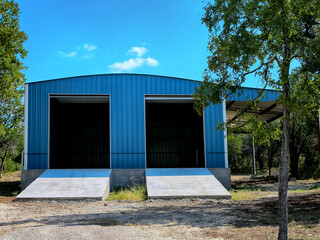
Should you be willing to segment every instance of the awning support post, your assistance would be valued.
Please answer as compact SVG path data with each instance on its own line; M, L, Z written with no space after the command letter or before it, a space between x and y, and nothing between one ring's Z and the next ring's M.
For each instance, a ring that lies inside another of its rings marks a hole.
M253 176L256 176L256 170L255 155L255 147L254 140L254 136L252 136L252 172Z

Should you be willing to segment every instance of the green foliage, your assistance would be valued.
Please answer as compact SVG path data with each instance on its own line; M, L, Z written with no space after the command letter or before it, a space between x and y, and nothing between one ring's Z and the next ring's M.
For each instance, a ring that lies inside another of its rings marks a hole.
M247 138L243 135L228 134L228 156L229 164L231 171L232 174L249 174L252 172L251 155L250 146L248 143L248 138Z
M10 173L15 172L21 170L21 163L17 162L16 162L10 158L7 158L5 161L5 167L6 165L5 173Z
M229 165L232 174L252 174L252 140L249 135L229 133L228 131L228 157ZM270 140L269 145L265 143L255 143L256 165L258 172L265 174L267 168L278 167L279 163L280 148L281 144L279 140ZM272 125L279 125L279 121L272 123Z
M118 188L111 192L106 200L109 201L117 200L136 201L143 201L147 200L147 193L146 186L144 185L135 184L133 187L121 188L123 187Z
M23 106L22 102L24 89L23 86L25 79L23 72L26 68L21 61L26 56L27 52L23 47L23 43L27 40L27 36L24 32L20 30L18 16L19 18L19 7L14 1L2 0L0 2L0 159L1 161L0 172L6 169L5 168L6 158L9 157L13 158L18 155L21 148L23 133Z
M18 17L19 15L19 8L18 4L13 1L5 0L0 0L0 44L1 48L0 55L0 99L4 99L8 100L14 98L20 97L21 93L21 88L24 82L24 74L20 71L25 69L25 68L20 60L25 58L27 51L23 47L23 43L27 40L27 36L24 32L20 30Z

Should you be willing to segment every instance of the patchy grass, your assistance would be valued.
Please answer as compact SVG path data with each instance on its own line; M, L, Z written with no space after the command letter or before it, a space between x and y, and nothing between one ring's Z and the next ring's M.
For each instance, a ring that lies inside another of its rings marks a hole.
M134 185L133 187L129 188L120 188L116 189L110 193L106 201L120 200L133 201L145 201L147 198L147 193L146 186L144 185Z
M295 190L288 190L288 193L301 193L307 191L307 189L299 189Z
M12 180L12 178L14 178L20 180L21 172L22 171L16 171L12 172L3 172L2 174L2 178L0 178L0 181Z
M247 183L242 183L241 185L233 186L233 188L230 192L232 196L232 200L253 200L258 199L262 197L264 197L270 194L269 192L264 191L262 192L258 187L251 185L245 184Z
M253 200L261 198L266 196L269 195L269 192L263 192L259 190L231 190L230 192L232 196L232 200Z
M307 188L303 189L292 190L288 190L289 193L302 193L307 191L314 190L319 191L320 189L320 184L316 184L314 185L308 186Z

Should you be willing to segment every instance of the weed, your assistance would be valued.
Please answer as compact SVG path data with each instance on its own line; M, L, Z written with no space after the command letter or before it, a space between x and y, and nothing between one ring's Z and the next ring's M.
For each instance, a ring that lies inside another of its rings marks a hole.
M117 200L136 201L145 201L147 198L147 193L146 186L144 185L140 185L136 184L132 187L122 188L123 187L117 188L111 192L106 200L109 201Z

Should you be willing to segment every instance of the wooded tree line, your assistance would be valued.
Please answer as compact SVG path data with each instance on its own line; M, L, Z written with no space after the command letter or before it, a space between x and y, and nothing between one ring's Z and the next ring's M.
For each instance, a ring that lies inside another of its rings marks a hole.
M318 146L317 122L316 113L314 117L308 118L304 115L300 116L291 126L290 131L291 140L290 138L290 177L298 179L310 179L308 178L320 179L320 160ZM232 174L251 174L253 166L252 161L252 138L247 134L230 134L228 137L228 149L229 165ZM270 177L276 177L278 174L278 170L281 152L282 137L278 139L272 140L268 143L255 143L255 150L256 168L259 174L263 174ZM281 120L270 123L281 129L282 124Z

